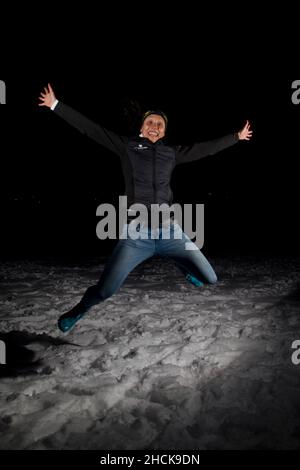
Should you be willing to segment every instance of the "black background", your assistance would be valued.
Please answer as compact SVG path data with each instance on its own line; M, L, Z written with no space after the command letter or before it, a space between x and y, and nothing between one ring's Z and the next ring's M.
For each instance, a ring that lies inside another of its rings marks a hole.
M204 10L210 5L182 3L166 5L166 15L162 17L161 4L127 3L112 7L112 12L104 11L103 2L93 8L87 4L58 5L48 4L30 7L28 3L14 5L10 22L2 4L0 80L5 80L7 87L7 105L0 106L1 204L0 258L53 256L73 258L110 252L112 242L96 240L96 206L104 202L115 202L124 189L120 164L117 158L81 135L48 110L37 107L37 98L43 86L50 81L54 87L57 97L105 126L120 132L127 131L127 126L122 116L123 103L130 98L139 100L143 108L159 106L168 113L170 124L168 133L170 142L185 143L208 138L239 130L247 118L251 121L254 132L253 140L197 162L179 166L174 172L172 183L176 202L205 203L205 234L204 253L208 255L227 255L233 253L264 255L299 255L298 201L299 197L298 169L300 108L291 103L291 83L300 76L290 68L297 67L299 18L294 6L273 5L264 12L262 5L238 4L213 6L211 13ZM31 463L37 457L40 463L46 459L38 454L26 453Z
M132 132L124 112L131 100L138 102L142 111L152 107L164 109L169 118L168 142L182 144L209 139L240 130L248 118L255 134L251 142L242 142L218 154L199 161L178 166L173 173L172 182L175 203L205 203L205 239L203 251L211 255L246 254L269 255L299 255L298 202L299 197L298 169L300 107L293 105L291 99L293 77L284 79L271 75L222 69L212 74L187 67L180 71L160 64L139 68L140 59L133 56L126 66L111 68L86 67L63 74L39 71L8 77L4 75L0 77L6 83L7 104L0 107L1 131L1 257L77 256L109 253L115 241L98 241L95 230L97 222L96 207L103 202L118 204L118 195L123 194L124 186L120 163L118 158L75 130L49 110L38 106L38 96L43 87L50 81L58 98L109 129L125 134Z

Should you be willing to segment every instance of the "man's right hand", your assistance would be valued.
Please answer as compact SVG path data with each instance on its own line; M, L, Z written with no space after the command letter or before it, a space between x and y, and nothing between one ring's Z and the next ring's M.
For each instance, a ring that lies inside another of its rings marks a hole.
M50 84L49 82L48 84L48 88L46 87L44 88L44 92L41 92L39 99L41 102L40 104L39 102L39 106L46 106L50 108L54 103L56 101L56 97Z

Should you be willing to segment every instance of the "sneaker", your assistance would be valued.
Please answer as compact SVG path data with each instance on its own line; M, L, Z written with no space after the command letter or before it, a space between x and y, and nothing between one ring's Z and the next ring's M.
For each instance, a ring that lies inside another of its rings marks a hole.
M68 331L81 319L84 314L84 312L80 312L78 308L76 308L76 306L68 312L59 317L58 322L58 328L64 333Z
M189 273L189 274L186 275L186 280L197 287L201 287L205 284L204 283L200 281L195 277Z

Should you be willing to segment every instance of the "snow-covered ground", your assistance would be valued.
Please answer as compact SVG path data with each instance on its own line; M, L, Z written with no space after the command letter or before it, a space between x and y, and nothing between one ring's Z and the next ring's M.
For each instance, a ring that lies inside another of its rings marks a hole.
M219 277L219 283L199 288L187 283L182 274L171 262L156 258L147 261L133 271L117 294L95 307L67 334L60 333L56 326L57 318L79 300L87 287L96 281L104 265L95 261L76 265L45 262L4 262L1 266L0 340L5 341L8 365L0 365L0 449L201 449L300 448L300 367L291 362L293 340L300 339L300 278L299 259L253 259L249 258L210 259Z

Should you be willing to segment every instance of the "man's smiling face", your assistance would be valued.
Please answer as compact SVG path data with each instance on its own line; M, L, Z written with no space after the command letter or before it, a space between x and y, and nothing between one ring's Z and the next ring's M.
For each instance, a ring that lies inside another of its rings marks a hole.
M165 136L166 127L165 122L162 116L155 114L150 114L144 121L141 130L143 137L147 138L152 142L154 143Z

